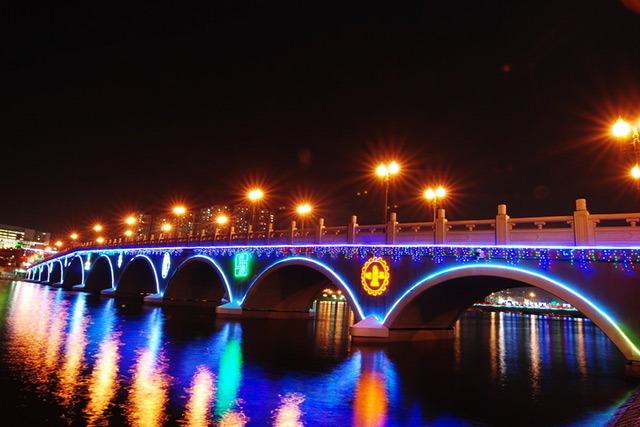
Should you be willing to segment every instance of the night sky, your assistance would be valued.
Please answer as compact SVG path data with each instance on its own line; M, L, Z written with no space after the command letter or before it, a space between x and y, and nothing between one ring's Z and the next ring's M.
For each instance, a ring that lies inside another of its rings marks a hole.
M257 182L268 194L265 205L276 211L280 221L293 219L291 210L300 199L309 198L329 226L346 224L353 213L362 225L382 222L382 185L373 172L378 163L398 160L402 172L392 181L391 194L401 223L431 219L422 194L427 186L442 185L450 191L444 203L449 220L491 219L502 202L512 217L572 214L576 198L586 198L591 213L631 212L640 210L637 191L628 173L632 160L621 144L608 135L610 126L620 115L630 120L640 118L640 13L616 0L462 1L431 0L406 2L259 2L215 1L210 3L126 2L5 2L1 8L0 123L2 147L2 194L0 223L60 233L89 228L94 221L118 221L135 208L162 215L179 201L191 209L214 204L239 202Z

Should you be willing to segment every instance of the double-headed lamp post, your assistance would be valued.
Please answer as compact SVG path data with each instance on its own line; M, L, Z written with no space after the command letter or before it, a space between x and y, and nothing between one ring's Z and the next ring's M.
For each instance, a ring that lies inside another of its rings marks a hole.
M635 179L638 195L640 198L640 137L638 128L640 127L640 121L633 126L621 118L620 117L612 127L612 132L615 137L622 138L628 141L630 146L629 149L633 157L634 165L631 170L631 176Z
M376 174L382 178L383 178L384 189L385 197L384 195L383 223L386 223L387 219L389 190L391 177L399 172L399 166L397 162L393 161L389 165L381 164L376 168Z
M432 207L432 214L433 214L432 218L435 223L436 213L438 205L438 199L442 199L446 194L445 190L441 185L437 189L433 190L432 188L428 188L424 193L424 197L429 201Z

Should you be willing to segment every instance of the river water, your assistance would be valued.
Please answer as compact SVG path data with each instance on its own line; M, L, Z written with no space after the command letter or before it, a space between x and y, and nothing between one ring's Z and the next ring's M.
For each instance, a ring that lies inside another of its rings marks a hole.
M354 317L344 303L319 302L316 320L216 320L212 308L145 306L137 302L64 291L33 283L0 281L0 393L4 419L14 419L25 425L126 425L150 427L163 425L222 426L605 426L620 405L639 387L625 378L624 357L590 320L469 311L457 322L455 337L452 341L374 346L352 345L347 330Z

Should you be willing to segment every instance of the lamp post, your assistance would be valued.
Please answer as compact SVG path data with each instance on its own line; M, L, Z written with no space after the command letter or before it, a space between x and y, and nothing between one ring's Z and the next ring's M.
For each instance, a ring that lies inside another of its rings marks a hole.
M168 223L166 223L162 225L161 230L164 232L163 235L164 237L164 233L168 233L167 234L167 237L170 231L171 231L173 227ZM166 237L165 238L166 240Z
M631 154L634 162L634 165L631 170L631 176L635 179L636 185L636 189L639 199L640 197L640 137L638 128L640 127L640 121L635 125L631 125L620 117L612 127L612 132L615 137L625 139L629 145L628 150Z
M220 231L220 229L227 225L229 221L229 219L226 215L222 214L215 219L216 224L214 238L214 240L217 240L217 237Z
M390 183L391 177L399 172L399 165L394 161L389 164L390 165L380 164L376 170L376 174L383 179L384 191L385 194L384 199L383 220L383 224L387 222L388 203L388 199Z
M437 189L433 190L432 188L428 188L424 193L424 197L429 201L432 207L432 219L435 223L436 213L438 205L438 199L443 198L446 194L445 190L441 185Z
M180 236L182 231L183 225L183 218L186 213L186 208L183 206L175 206L173 209L173 213L175 214L177 218L176 223L175 230L174 234L176 238Z
M256 205L262 198L265 194L259 189L255 189L248 192L248 197L251 202L252 208L251 220L247 227L247 236L249 236L250 230L253 230L255 223L255 211Z
M127 227L124 233L125 236L128 241L132 240L133 232L130 227L134 225L137 221L135 217L131 216L130 216L125 219L126 228Z
M297 207L297 211L300 215L300 229L304 229L304 222L305 218L312 210L311 206L307 203L300 205Z
M95 224L93 228L93 229L95 232L97 237L96 242L100 244L101 244L104 242L104 238L102 236L104 228L103 227L101 224Z

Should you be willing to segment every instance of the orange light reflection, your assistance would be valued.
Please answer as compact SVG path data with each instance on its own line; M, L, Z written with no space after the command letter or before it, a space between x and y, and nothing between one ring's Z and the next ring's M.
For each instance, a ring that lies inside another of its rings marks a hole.
M100 350L95 363L93 371L89 380L88 391L89 400L87 406L84 411L87 419L87 426L104 426L108 425L108 420L105 416L106 411L116 394L118 387L117 377L119 369L118 365L120 357L119 352L120 343L119 338L119 334L115 334L100 345Z
M156 360L156 353L149 349L144 349L141 353L135 366L132 378L132 382L129 392L129 400L126 406L128 422L131 426L148 427L162 426L166 420L166 406L168 399L169 376L166 373L166 368L161 360Z
M186 405L186 411L184 415L186 425L193 427L205 427L211 425L211 408L215 395L215 375L204 366L199 366L195 375L194 375L190 389L188 389L189 399Z

